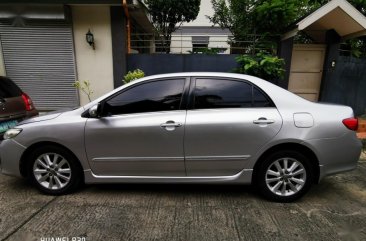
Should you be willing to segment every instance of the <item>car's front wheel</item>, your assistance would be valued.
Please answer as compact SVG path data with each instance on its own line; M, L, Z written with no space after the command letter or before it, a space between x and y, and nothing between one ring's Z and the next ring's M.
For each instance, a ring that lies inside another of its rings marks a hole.
M80 168L75 157L70 152L63 148L56 146L45 146L37 149L29 156L28 175L34 185L41 191L47 194L57 195L69 193L79 186L81 181Z
M281 202L289 202L297 200L305 194L310 188L313 182L313 175L311 163L307 157L301 153L296 151L280 151L270 155L263 161L259 167L257 178L257 183L260 189L260 192L269 200Z

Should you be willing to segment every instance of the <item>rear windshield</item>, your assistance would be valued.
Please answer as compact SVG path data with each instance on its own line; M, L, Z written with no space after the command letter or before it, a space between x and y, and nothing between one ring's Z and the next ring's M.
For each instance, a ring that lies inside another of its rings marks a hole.
M22 92L18 86L12 81L9 79L4 77L0 77L0 98L9 98L14 97L21 96Z

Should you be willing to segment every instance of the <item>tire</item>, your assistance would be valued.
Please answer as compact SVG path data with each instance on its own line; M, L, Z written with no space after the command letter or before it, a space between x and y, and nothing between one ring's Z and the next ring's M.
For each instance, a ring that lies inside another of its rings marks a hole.
M314 177L313 168L308 158L300 152L289 150L287 151L280 151L273 153L266 157L262 163L259 166L256 179L256 182L262 195L268 200L278 202L291 202L297 200L307 193L314 181ZM286 164L288 168L285 168Z
M40 147L33 151L28 158L28 166L27 164L28 177L33 184L43 193L53 195L60 195L69 193L75 190L82 182L82 172L78 161L70 151L58 146L49 145Z

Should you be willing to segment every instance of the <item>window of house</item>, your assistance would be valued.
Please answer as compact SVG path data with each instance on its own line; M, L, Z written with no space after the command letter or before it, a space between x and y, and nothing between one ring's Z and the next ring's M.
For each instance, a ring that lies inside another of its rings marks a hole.
M209 40L209 36L192 36L192 52L195 53L202 53L208 48Z
M167 80L163 80L145 83L138 85L119 94L108 100L105 104L105 113L111 115L135 113L163 111L179 110L181 102L185 79L171 79Z

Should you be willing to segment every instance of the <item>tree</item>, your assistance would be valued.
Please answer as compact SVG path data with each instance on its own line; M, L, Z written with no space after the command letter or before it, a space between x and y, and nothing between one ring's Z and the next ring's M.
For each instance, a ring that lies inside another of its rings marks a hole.
M276 44L279 40L279 36L286 32L287 28L298 19L308 14L331 0L211 0L214 8L214 15L208 17L212 23L216 24L224 28L228 28L232 33L234 37L234 42L247 42L250 35L258 35L253 41L254 45L258 42L269 41L266 45L271 45L274 53L276 50ZM347 45L353 56L366 56L366 37L361 37L347 41ZM348 0L353 6L366 16L366 0Z
M306 5L307 1L305 0L212 0L214 12L214 16L208 16L211 22L220 26L223 28L228 28L233 33L235 40L245 40L247 35L255 34L260 35L269 35L273 36L281 34L288 25L295 21Z
M166 53L170 53L171 34L175 31L181 26L183 22L189 22L196 19L199 12L200 0L144 0L152 19L153 24L162 42L162 46Z

